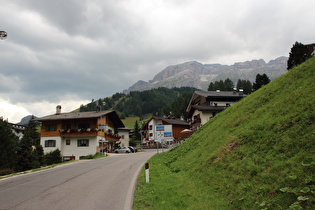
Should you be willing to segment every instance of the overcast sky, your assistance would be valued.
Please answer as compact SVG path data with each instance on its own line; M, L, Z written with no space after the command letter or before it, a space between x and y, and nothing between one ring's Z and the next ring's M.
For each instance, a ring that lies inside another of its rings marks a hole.
M168 66L190 61L196 61L206 64L218 63L231 65L237 62L263 58L266 62L281 56L287 56L295 40L307 44L315 42L315 0L219 0L62 0L45 1L41 0L1 0L0 13L0 31L7 31L8 37L4 40L0 40L0 115L16 124L23 117L30 114L40 117L54 113L56 105L61 104L63 112L71 111L92 100L110 96L117 92L121 92L140 80L148 81L156 74Z

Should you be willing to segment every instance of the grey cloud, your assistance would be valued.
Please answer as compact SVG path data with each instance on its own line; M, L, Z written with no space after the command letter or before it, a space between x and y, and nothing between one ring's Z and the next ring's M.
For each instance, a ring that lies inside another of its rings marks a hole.
M45 100L54 102L62 100L65 96L87 100L94 98L105 97L124 90L140 79L147 81L168 65L194 60L204 63L213 63L232 64L236 62L262 58L266 60L288 55L290 48L295 41L315 42L313 38L315 22L314 12L307 9L315 6L312 0L303 1L297 6L293 0L286 1L282 0L278 1L265 0L254 1L208 1L204 0L190 1L172 1L122 0L118 1L58 0L49 2L40 0L4 0L0 11L6 18L1 18L1 27L5 27L8 33L8 38L0 43L0 70L2 77L8 81L1 84L2 91L0 97L8 97L14 102ZM19 82L15 89L8 85L12 82ZM299 10L304 7L303 13Z

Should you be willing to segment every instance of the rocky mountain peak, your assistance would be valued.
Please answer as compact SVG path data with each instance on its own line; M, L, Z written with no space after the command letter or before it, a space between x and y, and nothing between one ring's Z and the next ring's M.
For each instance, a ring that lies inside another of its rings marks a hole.
M159 87L166 87L170 88L175 87L181 87L185 86L194 87L206 91L210 83L228 78L236 83L238 79L247 80L254 82L257 74L266 74L272 80L285 73L287 68L287 57L280 57L267 63L262 59L242 62L238 62L230 66L229 65L213 64L203 64L196 61L185 62L181 64L173 65L167 67L153 77L153 79L146 82L141 80L122 92L127 93L131 91L136 91L146 90Z

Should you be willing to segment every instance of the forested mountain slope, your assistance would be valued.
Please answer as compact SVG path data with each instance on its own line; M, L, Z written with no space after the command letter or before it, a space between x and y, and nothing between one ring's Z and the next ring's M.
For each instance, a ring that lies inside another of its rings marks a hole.
M292 69L282 76L243 99L239 102L217 115L179 146L162 155L154 156L150 161L150 184L144 184L143 172L141 175L135 196L134 209L277 209L313 209L315 205L315 87L315 58L313 57L304 63Z
M96 110L97 103L101 108L102 110L106 110L111 109L115 110L122 119L126 117L133 116L137 116L141 118L143 116L149 114L158 116L162 116L165 108L168 110L172 110L170 107L173 101L178 98L181 94L186 93L191 93L186 95L189 100L196 88L189 87L171 88L172 89L162 87L158 88L144 91L131 91L129 94L119 93L114 94L112 97L108 97L94 101L86 105L81 105L80 111L92 111ZM181 109L178 105L175 110L185 110L188 104L179 104L184 107Z

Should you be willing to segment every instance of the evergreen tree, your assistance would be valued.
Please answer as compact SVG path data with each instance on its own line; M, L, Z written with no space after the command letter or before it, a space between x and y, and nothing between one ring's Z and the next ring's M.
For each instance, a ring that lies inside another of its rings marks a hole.
M2 119L0 119L0 169L15 169L16 162L17 158L17 156L16 152L18 148L18 137L13 133L10 125Z
M228 77L226 80L225 78L224 85L224 91L232 91L234 87L234 85L232 81L232 79L231 81Z
M208 91L215 91L216 88L213 82L211 82L208 87Z
M135 146L139 143L141 142L141 136L139 126L138 121L136 121L134 127L134 132L133 136L132 136L129 144L131 145L129 146Z
M257 73L255 83L253 83L253 87L254 91L258 90L260 88L264 85L268 84L270 81L269 77L265 74L262 75L258 74Z
M214 91L218 90L223 91L232 91L234 87L233 81L228 78L227 79L218 81L212 82L210 83L208 87L208 91Z
M187 107L192 96L193 92L184 92L173 101L170 105L166 106L163 110L164 115L168 116L171 112L173 117L179 118L184 117L182 118L186 119L188 118L188 114L186 111Z
M39 168L41 164L40 160L43 158L39 156L44 152L40 151L37 151L35 146L40 144L39 135L36 128L37 124L36 125L35 121L31 120L25 130L25 132L22 139L21 138L20 146L18 151L18 155L17 170L22 171L28 170L34 168ZM40 149L39 145L37 148Z
M311 53L306 46L301 43L297 42L295 42L295 43L291 49L290 54L289 52L289 57L287 65L287 70L289 70L298 65L302 63L307 60L307 59L311 57Z
M239 79L237 83L237 90L242 89L243 89L244 94L250 94L252 91L252 83L248 80L243 80Z

